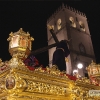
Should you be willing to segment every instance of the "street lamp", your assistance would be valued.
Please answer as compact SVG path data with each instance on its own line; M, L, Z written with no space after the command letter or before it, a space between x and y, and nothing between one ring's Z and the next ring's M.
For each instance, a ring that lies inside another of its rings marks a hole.
M83 64L82 63L78 63L77 66L78 69L82 69L83 68Z
M74 69L76 70L73 70L73 74L76 73L78 73L78 70Z
M73 76L75 76L77 78L81 77L80 76L77 69L73 70Z

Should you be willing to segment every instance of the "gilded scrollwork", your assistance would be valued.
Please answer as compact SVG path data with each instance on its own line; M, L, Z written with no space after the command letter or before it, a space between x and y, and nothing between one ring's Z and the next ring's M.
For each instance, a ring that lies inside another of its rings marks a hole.
M5 83L4 79L6 78L0 78L0 93L2 93L2 92L5 88Z
M27 81L28 86L27 89L24 91L31 92L37 92L41 93L54 94L59 95L57 94L62 95L66 95L67 88L63 87L64 86L59 86L51 84L43 83L39 82L35 82L28 80Z

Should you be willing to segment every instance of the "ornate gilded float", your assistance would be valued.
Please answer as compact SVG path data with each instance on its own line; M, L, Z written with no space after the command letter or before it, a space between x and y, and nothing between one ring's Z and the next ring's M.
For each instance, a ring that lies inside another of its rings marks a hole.
M23 63L23 59L27 57L30 54L31 50L31 43L33 39L27 31L27 33L22 30L22 27L19 31L14 33L12 31L9 35L9 38L7 39L9 42L9 51L12 57L9 61L6 61L2 62L1 58L0 61L0 100L99 100L100 96L90 96L89 94L89 90L100 90L100 84L99 80L100 76L100 65L98 65L93 62L87 68L90 77L88 80L86 77L79 79L81 78L76 78L75 76L71 76L64 73L65 72L60 72L57 68L57 66L52 66L52 68L49 68L48 66L45 68L39 67L34 69L33 71L28 69L28 67ZM95 76L96 80L91 79Z

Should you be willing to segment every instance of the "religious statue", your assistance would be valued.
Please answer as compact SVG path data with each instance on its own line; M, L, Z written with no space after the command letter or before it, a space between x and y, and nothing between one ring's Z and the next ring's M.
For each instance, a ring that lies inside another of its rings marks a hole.
M70 52L67 46L67 41L63 40L57 45L56 49L53 54L53 60L52 64L55 65L57 65L59 70L61 71L65 70L66 72L66 63L65 59L70 53Z

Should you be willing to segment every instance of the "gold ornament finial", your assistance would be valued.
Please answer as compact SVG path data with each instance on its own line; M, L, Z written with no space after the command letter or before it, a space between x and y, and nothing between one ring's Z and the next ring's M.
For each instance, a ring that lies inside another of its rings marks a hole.
M13 32L12 31L9 35L9 39L8 37L7 41L10 41L12 36L13 36Z
M30 36L29 32L27 32L27 36Z
M9 36L13 36L13 32L12 31L9 35Z
M66 56L65 58L65 61L68 62L69 62L69 60Z
M23 28L19 28L21 29L18 31L22 32L23 30Z
M91 63L93 65L97 64L92 60Z
M0 57L0 62L1 64L2 60Z
M34 41L34 39L35 38L31 37L31 41Z

